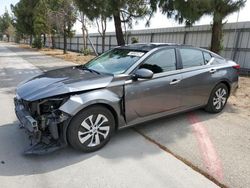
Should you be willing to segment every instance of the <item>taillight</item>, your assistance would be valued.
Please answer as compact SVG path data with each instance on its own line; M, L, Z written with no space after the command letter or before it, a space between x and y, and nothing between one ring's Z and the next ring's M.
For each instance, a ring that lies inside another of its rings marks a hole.
M234 65L233 67L237 72L238 75L240 71L240 65L238 64Z
M240 70L240 66L241 65L237 64L233 66L233 68L239 71Z

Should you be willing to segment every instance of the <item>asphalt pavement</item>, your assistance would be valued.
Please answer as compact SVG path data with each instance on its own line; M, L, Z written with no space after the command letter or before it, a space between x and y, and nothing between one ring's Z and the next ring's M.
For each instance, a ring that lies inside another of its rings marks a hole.
M54 61L61 62L62 60L45 56L37 52L25 50L21 50L14 45L4 43L0 43L0 110L1 108L0 120L0 186L4 188L19 187L23 187L27 188L32 187L114 187L174 187L178 188L185 187L196 188L205 187L217 187L217 185L173 156L146 139L141 135L130 129L118 132L106 147L97 152L88 154L78 152L70 148L66 148L48 155L40 156L23 156L23 149L30 144L23 130L18 129L18 122L14 112L13 100L16 86L21 82L41 73L41 66L44 71L58 66L52 65ZM33 64L26 60L33 61ZM45 61L44 65L40 61Z

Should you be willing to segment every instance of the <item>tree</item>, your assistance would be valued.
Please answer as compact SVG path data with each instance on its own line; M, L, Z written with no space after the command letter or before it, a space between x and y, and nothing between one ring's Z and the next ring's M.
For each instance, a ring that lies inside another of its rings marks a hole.
M87 42L88 34L88 30L87 23L88 25L88 20L86 16L83 12L80 12L80 21L82 25L81 30L82 28L83 42L83 49L86 50L87 48Z
M49 34L50 32L50 23L48 19L48 0L39 0L34 8L33 18L33 22L34 32L35 38L39 45L34 47L38 47L38 48L42 47L42 44L41 37L43 34L43 46L45 46L46 42L46 34Z
M104 25L103 26L105 25L105 20L111 18L111 16L114 20L117 42L118 45L124 45L125 43L122 27L122 23L131 23L133 19L141 18L147 16L148 14L151 18L151 13L152 13L149 8L147 1L143 0L102 0L104 1L96 0L75 0L76 3L80 11L84 12L88 17L92 20L96 18L103 20ZM105 30L105 26L104 29L103 31Z
M239 0L235 1L229 0L212 0L210 6L210 13L213 17L212 33L211 46L211 50L216 53L219 53L222 47L223 29L223 21L226 17L232 13L237 11L245 5L246 1L247 0Z
M34 34L34 23L33 25L34 17L34 9L39 0L20 0L15 6L11 5L12 12L14 13L14 27L16 28L17 34L22 36L29 35L30 37L30 46L32 43L32 37Z
M203 1L197 0L150 0L151 8L156 12L158 6L162 13L168 15L166 16L170 18L174 18L180 23L185 22L187 26L190 26L198 20L205 14L213 16L212 33L211 46L211 50L216 53L219 53L221 49L223 26L223 20L230 14L242 8L245 4L246 0L201 0Z
M50 6L49 15L54 19L51 19L53 24L55 24L56 25L57 33L62 34L63 34L64 42L63 53L66 54L67 52L67 39L68 37L72 37L73 33L74 33L72 29L74 24L76 20L77 15L76 8L74 5L73 0L51 0L50 2Z
M96 24L98 29L98 32L102 38L102 52L104 52L105 44L106 29L107 25L107 20L112 18L111 17L110 6L109 0L102 0L104 1L96 0L83 0L85 1L79 0L75 0L75 2L79 9L82 15L86 15L91 22L95 21Z
M6 10L4 14L0 17L0 30L1 36L6 35L7 37L8 42L9 42L10 36L14 34L14 29L12 23L12 19L7 10Z
M153 13L148 5L148 2L144 0L119 0L121 1L114 0L110 0L111 5L111 9L114 20L116 36L118 45L125 45L124 35L123 34L122 27L122 23L131 23L133 19L136 19L144 17L149 16L149 18L146 25L148 25L150 19ZM122 19L122 17L125 17L125 19Z

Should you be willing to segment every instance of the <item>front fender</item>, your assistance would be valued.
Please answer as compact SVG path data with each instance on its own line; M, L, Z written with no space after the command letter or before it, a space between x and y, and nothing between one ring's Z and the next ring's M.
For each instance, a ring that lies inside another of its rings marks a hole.
M67 138L67 130L71 120L73 117L75 115L80 111L83 109L95 104L103 104L108 106L112 108L112 110L117 114L113 114L116 116L117 128L118 128L125 125L125 120L123 115L121 106L122 102L122 97L111 91L106 89L102 89L100 90L95 90L88 92L71 96L59 109L60 110L72 116L71 117L68 121L64 122L63 131L63 140L67 143L68 143Z
M73 116L83 109L94 104L104 104L108 105L114 109L117 114L120 114L121 113L121 109L120 105L121 99L118 95L113 92L106 89L103 89L99 90L95 90L88 92L71 96L71 97L58 109L64 112Z

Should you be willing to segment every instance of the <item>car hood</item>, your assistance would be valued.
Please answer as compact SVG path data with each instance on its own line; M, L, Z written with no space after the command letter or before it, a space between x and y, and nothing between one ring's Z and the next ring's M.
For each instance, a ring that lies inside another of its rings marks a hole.
M28 81L22 84L17 87L17 95L21 98L28 101L33 101L58 95L89 90L106 87L112 80L114 76L107 74L97 74L97 73L82 69L80 66L75 66L73 67L69 67L60 69L52 70L40 75L35 77Z

